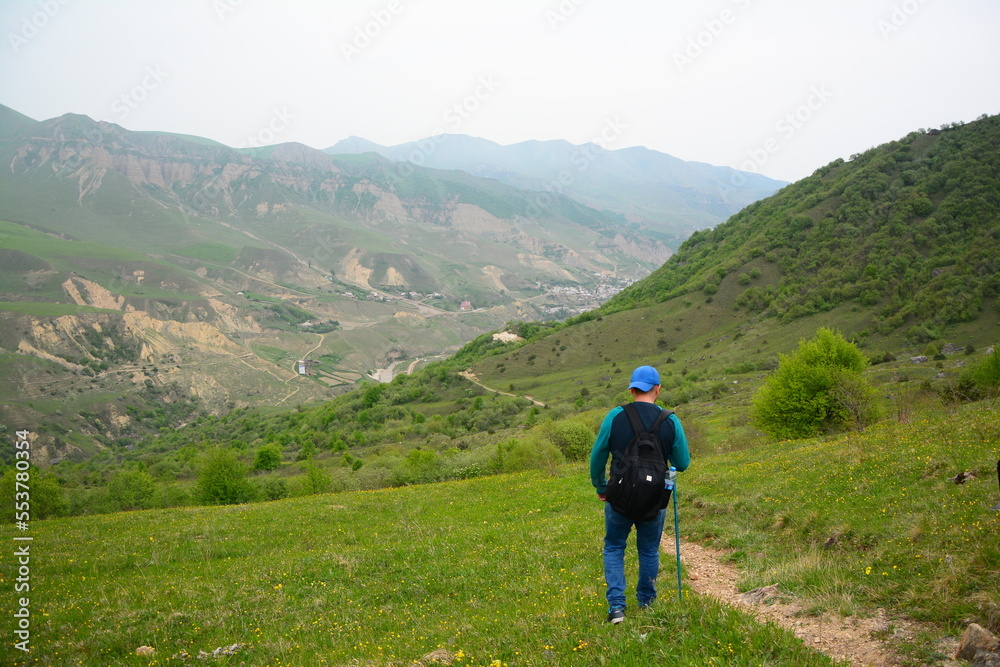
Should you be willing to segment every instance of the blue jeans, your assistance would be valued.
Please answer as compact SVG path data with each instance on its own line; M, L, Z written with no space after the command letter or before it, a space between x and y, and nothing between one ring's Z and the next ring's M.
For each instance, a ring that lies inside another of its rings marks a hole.
M642 522L636 522L611 509L610 503L605 503L605 536L603 553L605 577L607 585L607 597L609 608L626 607L624 558L627 539L634 524L636 531L636 543L638 555L638 581L636 589L636 597L640 608L651 604L656 597L656 588L655 584L659 568L659 546L665 518L665 510L661 510L653 520Z

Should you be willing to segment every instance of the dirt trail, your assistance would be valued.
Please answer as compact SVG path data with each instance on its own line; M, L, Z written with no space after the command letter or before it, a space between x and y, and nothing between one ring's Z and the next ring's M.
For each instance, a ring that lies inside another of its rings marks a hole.
M774 587L768 587L741 594L736 588L741 574L735 566L725 561L726 553L706 548L696 543L685 542L681 547L684 578L692 589L699 594L711 596L725 603L750 612L765 622L770 621L790 630L807 645L838 660L846 661L858 667L895 667L901 663L891 644L891 640L881 641L873 637L877 635L891 635L898 641L913 637L919 629L916 623L894 618L890 620L882 608L874 618L843 617L827 613L820 617L802 614L804 606ZM672 534L665 534L660 546L665 554L674 554L675 546ZM941 646L943 654L953 655L955 648L951 646ZM958 664L947 660L944 665Z
M543 407L545 407L545 404L531 396L527 395L520 396L520 395L502 391L488 386L481 382L475 374L470 370L466 370L458 373L463 377L483 388L491 392L506 396L515 397L522 397L529 400L536 405Z

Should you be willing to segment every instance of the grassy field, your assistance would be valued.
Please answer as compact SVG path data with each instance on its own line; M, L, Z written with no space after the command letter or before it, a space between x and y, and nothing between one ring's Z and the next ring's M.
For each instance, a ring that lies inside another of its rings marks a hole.
M38 302L8 302L0 301L0 310L11 311L41 317L55 317L85 313L107 313L116 314L120 311L104 309L90 306L83 306L72 304L65 304Z
M766 445L706 460L690 474L686 497L689 507L685 531L702 543L728 551L744 572L743 589L778 583L781 589L808 601L812 611L832 610L847 615L867 615L879 607L934 625L957 636L972 621L1000 632L1000 513L991 509L997 501L996 465L1000 454L1000 417L992 404L957 412L915 415L908 423L884 421L862 434ZM903 646L917 664L932 664L935 634ZM960 486L951 479L964 471L977 475Z
M686 665L830 665L830 660L805 648L789 634L692 595L676 605L669 585L655 609L632 615L624 628L606 625L601 564L601 512L581 466L574 466L550 475L539 472L377 492L325 495L257 505L127 513L38 523L32 527L32 654L17 664L92 665L184 664L179 655L246 643L237 654L212 664L294 665L409 664L439 650L461 665L597 664L636 665L657 662ZM156 647L152 658L133 654L142 644ZM11 618L12 595L4 595L4 617ZM5 580L11 561L5 556Z
M601 562L602 512L580 463L555 469L380 491L321 495L251 505L138 512L37 522L31 528L32 653L10 656L15 664L118 665L185 664L182 655L245 643L235 656L217 658L213 664L292 665L408 665L435 652L461 665L646 665L833 665L784 631L689 592L680 604L673 593L673 558L663 558L660 601L649 611L633 610L623 627L606 625ZM997 489L992 473L1000 440L1000 416L988 407L901 424L886 422L864 434L778 444L697 460L682 478L682 534L729 551L744 573L744 589L774 582L815 609L865 615L880 607L931 623L938 631L910 644L911 664L933 664L933 641L941 634L957 634L971 619L995 628L1000 617L1000 513L990 511ZM2 587L13 588L13 559L5 553ZM968 469L979 476L959 487L947 478ZM4 594L0 615L12 618L14 595ZM157 649L151 658L133 654L143 644ZM635 580L634 558L629 561L630 584Z

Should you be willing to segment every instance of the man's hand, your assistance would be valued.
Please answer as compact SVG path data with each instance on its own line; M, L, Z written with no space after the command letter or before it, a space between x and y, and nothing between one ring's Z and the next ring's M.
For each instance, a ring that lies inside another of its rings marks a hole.
M597 492L597 496L599 500L603 502L607 502L606 494L598 493Z

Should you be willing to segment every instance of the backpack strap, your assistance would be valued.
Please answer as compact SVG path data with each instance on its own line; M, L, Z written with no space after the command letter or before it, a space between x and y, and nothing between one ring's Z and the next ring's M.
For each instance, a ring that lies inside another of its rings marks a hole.
M623 409L629 420L633 430L633 437L648 431L653 433L659 443L659 429L662 422L674 413L669 409L661 408L659 413L651 428L646 429L638 413L638 410L633 402L624 405Z

